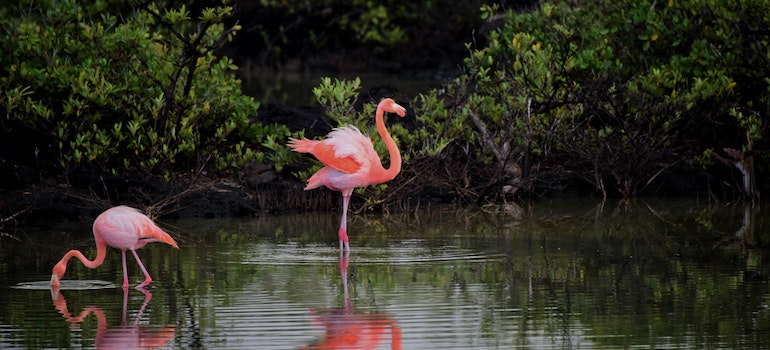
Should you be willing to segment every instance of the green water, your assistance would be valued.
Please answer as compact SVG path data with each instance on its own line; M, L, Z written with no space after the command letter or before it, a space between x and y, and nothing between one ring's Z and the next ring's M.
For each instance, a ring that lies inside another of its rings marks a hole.
M59 292L47 288L52 265L70 248L82 249L88 257L96 255L88 225L71 224L43 231L14 233L18 240L2 239L0 250L0 349L81 348L287 349L513 349L714 349L762 349L770 345L770 294L768 252L770 217L765 209L682 201L660 200L596 204L592 199L541 202L525 209L525 218L518 220L478 210L440 208L399 215L351 215L348 227L352 252L347 259L340 258L337 237L338 213L326 213L233 219L196 219L161 223L179 242L180 250L154 243L138 251L155 281L144 291L129 288L124 294L119 251L110 249L105 264L94 271L72 261ZM129 255L130 280L134 286L144 279Z

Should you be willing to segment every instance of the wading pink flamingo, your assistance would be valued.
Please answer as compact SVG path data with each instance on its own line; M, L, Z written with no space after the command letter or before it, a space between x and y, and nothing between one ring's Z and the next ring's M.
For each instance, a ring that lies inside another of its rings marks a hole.
M386 98L378 104L376 112L376 125L379 133L385 143L390 156L390 168L384 169L379 156L374 149L371 139L363 134L354 126L348 126L336 128L330 132L325 140L291 139L288 145L296 152L311 153L326 166L309 178L308 183L304 190L314 189L324 185L330 189L342 192L343 200L343 208L341 222L338 233L340 241L340 250L350 251L346 226L346 216L351 195L355 188L383 183L391 180L397 176L401 169L402 160L397 146L384 125L384 112L395 113L402 117L406 115L406 109L398 104L392 99Z
M96 258L92 261L88 260L79 250L70 250L64 256L54 267L52 271L51 286L59 287L61 279L66 272L68 260L73 257L78 258L86 267L94 269L98 267L104 262L107 246L121 249L124 278L123 284L124 288L128 286L128 276L126 258L126 250L130 250L135 258L145 277L144 281L135 288L141 288L151 283L152 279L135 250L153 242L164 242L178 249L178 246L174 239L161 229L149 218L136 209L125 206L119 206L108 209L97 217L93 226L93 232L97 250Z

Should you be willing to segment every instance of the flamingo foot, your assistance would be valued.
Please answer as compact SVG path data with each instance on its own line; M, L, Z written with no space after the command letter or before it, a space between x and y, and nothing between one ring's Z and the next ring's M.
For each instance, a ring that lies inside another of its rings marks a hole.
M153 281L152 280L150 277L147 277L144 282L143 282L135 287L135 289L140 290L142 290Z
M340 255L341 259L343 256L343 252L345 253L344 256L345 257L347 258L349 256L350 250L348 242L341 240L340 241Z
M343 249L346 253L346 256L350 252L348 235L347 234L345 229L344 228L340 228L339 232L340 246L340 253L342 253Z
M135 250L131 250L131 252L134 256L139 266L145 277L145 278L144 282L143 282L134 288L140 289L147 285L153 281L151 277ZM125 254L125 249L124 252Z
M341 275L346 276L349 263L349 260L347 256L342 256L342 254L341 253L339 260L339 267Z

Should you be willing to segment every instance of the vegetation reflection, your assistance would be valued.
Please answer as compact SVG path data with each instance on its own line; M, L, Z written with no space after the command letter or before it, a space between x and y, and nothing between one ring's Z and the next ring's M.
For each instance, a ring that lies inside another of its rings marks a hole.
M736 348L770 343L770 334L755 331L770 327L767 250L769 219L766 208L711 204L703 207L689 202L608 202L586 207L585 202L568 200L528 207L522 220L475 210L442 207L413 214L376 215L357 213L348 223L356 243L348 261L339 262L336 213L212 220L187 220L165 223L180 244L179 251L147 246L143 255L154 277L152 306L139 323L155 328L176 327L175 344L185 348L215 347L235 342L256 345L255 330L268 337L276 336L264 325L276 320L294 327L293 337L305 337L293 346L328 344L340 339L335 327L368 329L367 337L379 334L380 345L401 343L404 348L445 342L485 348L487 344L554 347L624 348L641 346L673 348L712 347ZM53 313L48 293L9 288L0 301L0 324L11 325L12 333L0 333L2 344L32 348L76 346L96 338L99 327L94 317L84 317L78 339L69 328L74 316L102 308L109 327L119 326L122 311L116 288L93 291L66 291L68 312ZM6 285L27 281L32 275L47 280L47 267L58 258L59 247L44 248L51 232L39 235L30 233L24 245L37 247L38 262L6 264L1 276ZM114 267L95 270L73 265L71 278L120 282L120 257L114 254L104 262ZM0 249L3 261L28 261L14 256L19 245L10 241ZM71 240L91 250L91 238L86 230ZM244 333L230 330L237 323Z

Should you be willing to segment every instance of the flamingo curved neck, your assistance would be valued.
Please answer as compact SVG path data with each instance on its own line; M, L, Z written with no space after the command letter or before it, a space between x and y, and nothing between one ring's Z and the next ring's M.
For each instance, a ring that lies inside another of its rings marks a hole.
M384 122L384 110L382 106L378 106L376 113L376 124L378 132L385 143L390 157L390 167L384 171L383 176L384 177L383 182L391 180L397 176L401 169L402 161L398 148L387 129Z
M60 260L66 264L70 258L74 257L80 260L86 267L91 268L96 268L103 264L106 256L106 252L107 248L105 243L97 242L97 253L96 258L92 261L85 257L83 253L77 250L71 250Z

